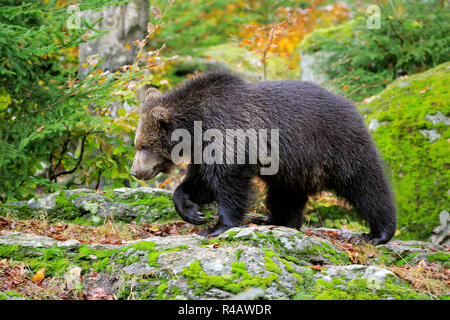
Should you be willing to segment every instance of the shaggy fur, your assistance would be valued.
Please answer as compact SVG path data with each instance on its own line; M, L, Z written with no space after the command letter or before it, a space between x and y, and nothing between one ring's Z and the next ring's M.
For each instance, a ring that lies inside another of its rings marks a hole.
M222 130L229 129L279 129L279 170L276 175L260 177L267 184L268 190L266 202L270 214L264 223L300 228L302 223L301 215L309 196L323 190L330 190L349 201L370 226L371 232L363 238L376 243L387 243L393 236L396 229L396 211L388 182L383 172L383 167L374 145L361 117L351 102L335 95L312 83L291 80L281 81L264 81L253 84L245 81L235 75L221 71L208 73L187 82L178 88L164 95L147 99L142 112L145 128L136 140L136 146L145 144L160 156L165 172L170 166L170 153L176 142L170 140L171 132L178 128L188 129L193 136L194 121L202 121L204 130L211 128ZM190 164L185 178L175 191L173 198L176 209L183 219L194 224L200 224L206 222L199 209L203 205L217 200L219 219L217 225L212 230L205 230L202 235L215 236L230 228L240 224L249 206L252 179L259 174L260 165ZM168 111L161 116L162 109Z

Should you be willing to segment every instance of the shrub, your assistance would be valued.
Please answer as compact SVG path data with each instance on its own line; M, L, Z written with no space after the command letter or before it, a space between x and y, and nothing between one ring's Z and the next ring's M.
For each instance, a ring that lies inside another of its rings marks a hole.
M87 61L91 70L86 77L80 78L78 72L77 47L80 43L97 37L108 31L95 30L93 23L84 18L79 28L69 29L66 25L73 12L56 0L42 1L21 1L9 0L3 1L0 10L0 154L0 200L27 198L39 190L48 192L64 186L56 184L57 178L79 172L78 178L73 174L68 181L67 188L74 184L97 185L101 176L116 184L128 176L126 172L132 157L131 146L137 114L119 110L120 119L114 120L109 115L111 102L116 101L136 104L135 93L143 81L148 80L144 75L145 68L128 68L125 72L109 73L100 71L101 61L94 57ZM107 5L115 5L124 1L93 0L81 2L80 9L100 10ZM134 88L125 85L134 82Z
M379 29L368 29L367 22L369 16L365 11L356 15L355 19L338 27L318 30L307 36L302 43L303 49L307 52L326 52L316 66L317 72L323 72L328 80L325 85L355 101L359 101L380 91L390 82L400 76L424 71L439 64L450 60L450 11L447 3L436 1L415 1L399 0L380 3L381 24Z

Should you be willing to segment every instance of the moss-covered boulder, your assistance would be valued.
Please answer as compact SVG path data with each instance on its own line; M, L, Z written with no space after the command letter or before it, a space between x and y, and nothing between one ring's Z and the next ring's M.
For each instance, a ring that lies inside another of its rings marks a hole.
M449 211L450 205L450 164L449 160L450 150L450 62L427 71L407 78L398 79L392 83L382 92L358 106L362 113L384 160L394 188L398 209L398 228L400 230L399 239L428 239L432 234L433 229L440 225L440 212ZM449 237L440 237L442 242L449 241Z
M6 203L0 207L0 215L8 214L23 219L29 219L44 214L48 217L55 219L78 222L84 222L98 224L108 218L112 218L119 221L128 222L132 221L143 222L153 222L157 220L165 220L178 217L174 208L172 200L172 192L162 189L146 187L135 188L137 189L125 188L120 188L98 193L91 189L79 189L60 191L55 193L39 196L26 201L14 202Z
M29 273L29 278L45 268L45 282L60 283L61 294L87 299L101 298L120 299L297 299L432 299L449 297L444 292L449 288L439 281L430 282L425 290L417 290L413 280L406 281L407 275L420 275L423 269L434 267L445 276L449 274L445 266L450 256L441 246L419 242L409 243L400 241L376 248L367 244L349 244L340 230L306 230L302 232L285 227L261 226L257 227L232 228L218 238L206 239L194 234L180 236L152 237L119 245L70 243L35 235L7 232L0 235L0 260L6 261L11 265L24 264L23 273ZM2 295L6 299L23 295L28 298L26 280L22 284ZM411 268L418 264L423 268L399 277L399 272L409 270L402 267L404 261ZM431 285L435 286L438 282L439 294L430 292Z

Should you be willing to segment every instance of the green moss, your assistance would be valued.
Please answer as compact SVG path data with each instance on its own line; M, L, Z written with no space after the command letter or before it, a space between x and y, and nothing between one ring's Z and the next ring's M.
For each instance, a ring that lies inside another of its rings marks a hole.
M6 203L7 204L3 204L0 208L0 215L5 216L10 215L18 219L29 219L38 217L40 214L40 212L33 210L30 209L27 204L21 205L23 206L14 205Z
M91 202L84 202L81 207L82 208L87 211L92 215L96 215L98 213L99 209L99 204L89 201Z
M125 261L122 262L123 264L128 265L130 265L140 261L140 257L137 255L131 255L127 257ZM120 265L121 263L120 261L119 261L118 262Z
M46 249L38 248L29 248L18 245L0 245L0 258L5 258L26 263L33 274L40 269L46 268L46 275L54 276L61 275L70 266L70 259L74 254L69 253L64 249L55 247Z
M7 258L11 259L20 260L24 258L25 256L24 252L24 248L18 245L0 245L0 257L3 258Z
M243 251L242 249L238 249L236 252L236 260L238 261L240 258Z
M121 249L122 253L130 249L131 248L135 249L137 251L146 251L148 255L148 263L149 265L154 267L158 267L159 265L157 261L160 255L166 252L170 252L183 250L188 248L189 247L185 245L181 245L179 246L174 248L170 248L165 250L159 251L155 249L155 243L148 241L141 241ZM132 260L127 260L127 265L130 261Z
M162 284L158 286L156 292L157 292L156 299L159 300L167 299L167 294L166 296L165 292L168 288L168 287L167 283L162 283Z
M427 256L427 260L431 263L436 261L440 263L444 266L446 267L450 267L450 253L440 251L433 254Z
M76 208L71 199L67 198L65 191L61 191L55 198L55 207L48 211L49 217L55 217L59 219L73 220L81 215L80 211Z
M375 300L384 299L407 300L418 300L429 299L430 297L412 290L406 282L402 285L394 283L393 280L388 277L383 285L378 285L373 283L369 283L367 279L363 278L359 279L353 279L347 285L341 278L334 278L331 283L319 278L315 283L315 289L313 293L315 300Z
M323 39L333 39L338 42L347 42L351 43L354 36L355 28L360 22L356 19L337 26L326 28L317 29L310 33L305 36L302 40L300 44L301 49L308 53L312 52L321 51L321 44L323 41Z
M159 265L157 262L158 259L161 254L168 252L178 251L183 250L188 248L187 246L183 245L173 248L171 248L161 251L157 251L149 252L148 255L148 263L149 265L154 267L158 267Z
M11 292L0 292L0 300L7 300L8 298L15 297L22 298L24 297L20 294L19 293L10 291Z
M322 244L311 246L298 253L304 260L308 260L311 256L321 256L327 259L332 263L338 265L346 265L351 263L351 262L347 254L343 252L340 252L335 249L329 244L324 241L320 241Z
M414 252L414 253L407 255L409 256L403 257L397 261L396 265L400 266L410 264L411 261L419 254L418 252Z
M312 293L314 291L315 287L315 281L313 277L314 273L314 271L310 269L305 269L302 273L296 274L298 281L297 291L293 298L295 300L312 300L314 297Z
M240 262L234 262L231 269L232 275L217 276L215 275L208 275L203 271L199 261L192 262L189 267L183 269L182 275L186 278L188 284L191 288L196 289L196 294L201 294L211 288L218 288L235 294L248 287L261 287L265 288L274 282L278 282L278 275L273 273L266 277L256 276L252 276L247 272L245 264Z
M155 246L157 245L153 242L149 241L140 241L126 247L126 248L121 249L122 252L124 252L132 248L138 251L155 251Z
M77 255L74 260L76 264L80 265L84 272L92 268L97 272L107 269L111 262L113 257L114 257L118 254L118 250L112 249L114 250L106 250L108 249L100 250L92 249L87 246L81 246Z
M228 235L226 239L228 241L232 241L235 235L239 233L235 231L230 231L232 232L228 232Z
M270 271L279 274L281 274L282 270L281 269L278 265L278 264L273 261L271 257L266 256L265 258L264 256L265 266L268 271Z
M105 218L97 216L98 215L92 215L94 216L86 217L78 217L70 221L70 223L75 224L85 225L92 226L97 226L102 224L105 222Z
M115 197L114 201L125 203L129 205L134 207L141 206L140 213L142 215L149 210L157 214L151 222L158 220L159 221L167 221L175 219L179 217L174 207L173 201L171 196L163 192L159 192L152 194L138 192L128 196L128 198L124 198L119 195Z
M267 270L278 274L281 274L282 271L278 264L273 261L272 257L277 257L275 258L279 259L275 253L269 250L267 250L263 249L263 250L265 254L264 260L265 262L265 266Z
M447 86L450 81L450 61L426 72L412 76L407 79L394 81L369 104L363 104L359 107L365 118L367 124L376 119L380 122L386 121L372 133L373 137L382 157L386 163L388 172L394 189L397 205L398 227L401 231L399 238L407 240L412 239L426 239L430 236L432 231L439 223L439 212L450 208L450 196L447 192L450 175L448 164L450 129L442 124L435 124L425 119L427 114L434 115L439 111L446 117L450 117L450 91ZM432 143L419 130L437 130L441 137ZM397 87L401 82L407 82L407 86Z

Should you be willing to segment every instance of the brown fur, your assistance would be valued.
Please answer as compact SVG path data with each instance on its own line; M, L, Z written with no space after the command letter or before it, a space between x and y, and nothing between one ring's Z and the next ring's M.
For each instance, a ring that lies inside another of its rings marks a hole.
M170 153L176 142L170 140L172 131L181 127L193 134L193 121L202 121L204 130L211 128L222 130L229 129L280 129L280 166L277 175L261 176L268 186L267 205L270 215L265 223L297 227L301 227L301 214L309 196L323 190L332 190L353 204L357 212L369 223L372 232L364 238L379 243L385 243L391 239L396 229L396 212L388 181L383 172L383 167L374 145L361 117L351 102L335 95L311 83L299 81L265 81L254 84L249 83L234 75L222 71L209 73L189 81L178 88L164 95L157 95L152 91L145 103L136 140L137 149L143 148L159 159L151 173L170 170L171 166ZM219 221L215 228L205 231L204 235L217 235L231 227L239 225L249 205L252 178L257 176L262 164L238 164L190 164L185 178L175 191L173 198L177 211L186 221L198 224L206 222L199 209L203 205L215 200L219 205Z

